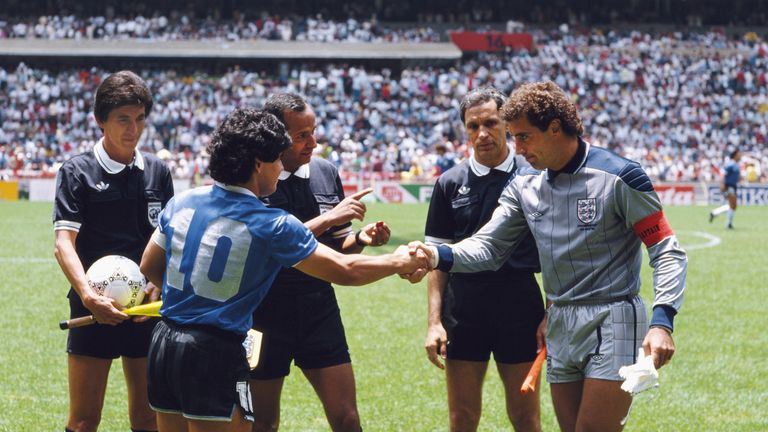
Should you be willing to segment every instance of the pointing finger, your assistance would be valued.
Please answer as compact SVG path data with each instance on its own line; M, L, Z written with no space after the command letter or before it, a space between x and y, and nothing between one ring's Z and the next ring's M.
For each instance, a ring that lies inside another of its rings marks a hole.
M350 197L356 200L358 200L370 193L373 192L373 188L366 188L351 195Z

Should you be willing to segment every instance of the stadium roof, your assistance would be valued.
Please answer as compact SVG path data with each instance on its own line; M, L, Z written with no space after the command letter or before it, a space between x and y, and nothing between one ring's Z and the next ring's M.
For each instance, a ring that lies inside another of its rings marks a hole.
M461 58L462 52L452 43L368 43L333 42L261 41L163 41L141 40L73 40L5 39L0 46L0 56L65 57L79 57L160 58L261 59L348 59L383 60L428 59L453 60Z

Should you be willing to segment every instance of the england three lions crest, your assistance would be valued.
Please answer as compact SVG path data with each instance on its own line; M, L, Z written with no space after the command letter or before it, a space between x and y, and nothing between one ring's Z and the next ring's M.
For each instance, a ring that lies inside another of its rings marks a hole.
M595 198L588 198L584 199L577 199L577 217L582 223L587 224L591 224L596 219L597 213L597 206Z
M161 202L148 202L148 220L151 225L156 228L158 225L158 217L161 211Z

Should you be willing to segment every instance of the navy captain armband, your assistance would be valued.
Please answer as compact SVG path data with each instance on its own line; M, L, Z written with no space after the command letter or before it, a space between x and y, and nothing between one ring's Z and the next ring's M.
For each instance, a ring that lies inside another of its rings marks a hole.
M452 248L443 244L441 244L436 246L438 252L438 256L439 260L436 269L447 273L452 269L454 260Z

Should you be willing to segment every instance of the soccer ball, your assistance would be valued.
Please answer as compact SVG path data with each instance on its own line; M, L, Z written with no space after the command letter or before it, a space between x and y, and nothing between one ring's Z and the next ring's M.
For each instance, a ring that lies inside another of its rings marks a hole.
M93 263L86 273L88 284L99 295L110 297L126 308L140 305L145 295L144 290L147 281L136 263L126 257L115 255L110 255L101 258Z

